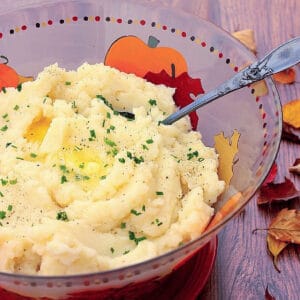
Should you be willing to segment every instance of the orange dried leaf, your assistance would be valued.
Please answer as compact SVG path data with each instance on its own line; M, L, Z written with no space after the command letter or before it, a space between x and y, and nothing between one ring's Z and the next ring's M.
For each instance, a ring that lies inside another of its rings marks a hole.
M230 138L225 137L223 132L222 132L214 137L215 144L215 148L219 156L219 165L218 172L220 179L225 181L227 187L228 186L229 186L231 179L233 175L233 166L234 158L238 151L238 143L240 135L240 133L236 130L235 130Z
M254 31L250 29L244 29L246 30L237 31L231 34L241 42L255 54L256 52L256 45L254 35Z
M206 229L206 231L212 228L213 227L222 220L229 214L239 205L240 201L242 198L242 194L239 192L235 194L228 200L227 201L216 214L213 218L209 224Z
M288 244L288 243L275 239L272 235L268 234L267 237L267 245L269 250L273 257L273 263L275 268L279 273L280 271L277 264L277 260L278 256L281 252Z
M267 232L276 239L285 242L300 244L300 210L291 209L283 208L272 221Z
M294 163L292 167L289 168L289 171L300 175L300 158L297 158Z
M272 76L275 81L282 84L291 84L295 82L296 78L296 72L294 68L289 68L287 69L277 73Z
M291 101L283 105L282 109L283 111L283 121L288 124L295 128L300 128L300 99L296 99L296 100Z

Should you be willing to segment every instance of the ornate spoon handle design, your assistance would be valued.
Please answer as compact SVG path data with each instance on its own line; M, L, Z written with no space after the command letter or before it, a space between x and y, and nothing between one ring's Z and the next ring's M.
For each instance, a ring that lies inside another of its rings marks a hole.
M297 37L279 46L264 57L236 74L230 79L204 95L196 98L194 102L184 107L172 114L162 121L163 124L170 125L191 112L216 99L255 82L263 79L273 74L277 73L294 65L300 62L300 37Z

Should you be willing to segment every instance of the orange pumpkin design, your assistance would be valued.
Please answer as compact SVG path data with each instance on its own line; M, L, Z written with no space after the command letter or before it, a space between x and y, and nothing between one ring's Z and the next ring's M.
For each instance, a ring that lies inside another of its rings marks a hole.
M107 52L104 62L107 65L118 69L121 71L128 73L133 73L138 76L143 77L149 72L158 73L164 69L170 76L174 78L187 71L187 64L181 53L174 49L169 47L157 47L159 43L159 40L152 36L149 37L147 45L142 40L135 36L124 36L113 42L113 43Z
M7 65L8 61L7 57L1 55L0 58L4 60L4 63L0 64L0 90L7 87L16 87L21 83L28 81L32 81L34 79L31 77L24 77L18 74L14 69Z

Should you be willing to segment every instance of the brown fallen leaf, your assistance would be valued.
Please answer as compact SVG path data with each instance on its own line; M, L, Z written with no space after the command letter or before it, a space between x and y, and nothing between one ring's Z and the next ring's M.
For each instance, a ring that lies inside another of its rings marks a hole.
M285 242L300 244L300 210L292 209L283 208L272 221L267 232L276 239Z
M255 54L256 54L256 45L254 35L254 31L250 29L244 29L246 30L237 31L232 33L233 36L241 42Z
M272 76L275 81L282 84L291 84L295 82L296 78L296 72L294 68L289 68L287 69L275 74Z
M286 180L280 183L275 183L271 182L261 187L257 198L257 204L259 205L273 202L274 201L285 201L298 197L300 197L300 191L298 191L293 183L290 179L286 178L284 179Z
M288 244L288 243L275 239L272 235L268 234L267 237L267 243L268 249L272 255L273 257L273 264L276 270L280 273L280 271L277 264L277 260L278 256L281 252Z
M291 141L296 143L300 143L300 128L295 128L292 126L284 122L283 123L283 129L282 136L283 138Z
M283 113L283 121L288 124L295 128L300 128L300 99L296 99L296 100L291 101L283 105L282 109Z
M235 129L231 137L225 137L223 131L219 134L214 136L215 146L215 148L219 156L219 163L218 172L220 179L225 181L227 187L229 186L231 179L233 175L233 166L234 158L238 151L238 143L240 135L240 133L236 130Z
M265 292L265 300L276 300L276 298L269 293L268 287L267 285Z
M274 162L273 166L272 164L271 170L270 170L268 175L264 181L262 185L264 186L274 181L277 175L278 170L276 162Z
M293 166L292 165L289 169L289 171L300 175L300 158L297 158L294 163Z

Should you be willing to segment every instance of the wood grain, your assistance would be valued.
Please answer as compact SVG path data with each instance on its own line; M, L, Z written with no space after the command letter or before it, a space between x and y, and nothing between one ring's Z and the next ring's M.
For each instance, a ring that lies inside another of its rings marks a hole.
M218 255L213 272L208 283L198 299L205 300L223 299L227 300L244 299L265 299L265 290L267 286L270 293L278 300L300 300L300 246L290 245L280 254L278 262L281 273L277 272L273 266L271 257L268 253L266 243L266 232L260 232L252 235L252 230L256 228L266 228L278 211L284 207L295 208L300 208L299 198L287 203L261 207L257 206L255 196L242 213L230 222L219 235ZM300 36L300 0L251 0L247 1L227 0L194 0L190 1L176 0L171 1L161 0L161 4L170 5L201 17L212 22L230 32L249 28L254 30L257 44L257 56L261 57L276 46L293 37ZM277 159L278 169L278 180L282 180L286 176L292 179L300 190L300 176L288 173L288 168L300 154L300 145L282 141ZM277 85L282 104L300 97L300 78L298 74L297 79L298 83L291 85ZM300 75L300 67L296 66L296 71Z

